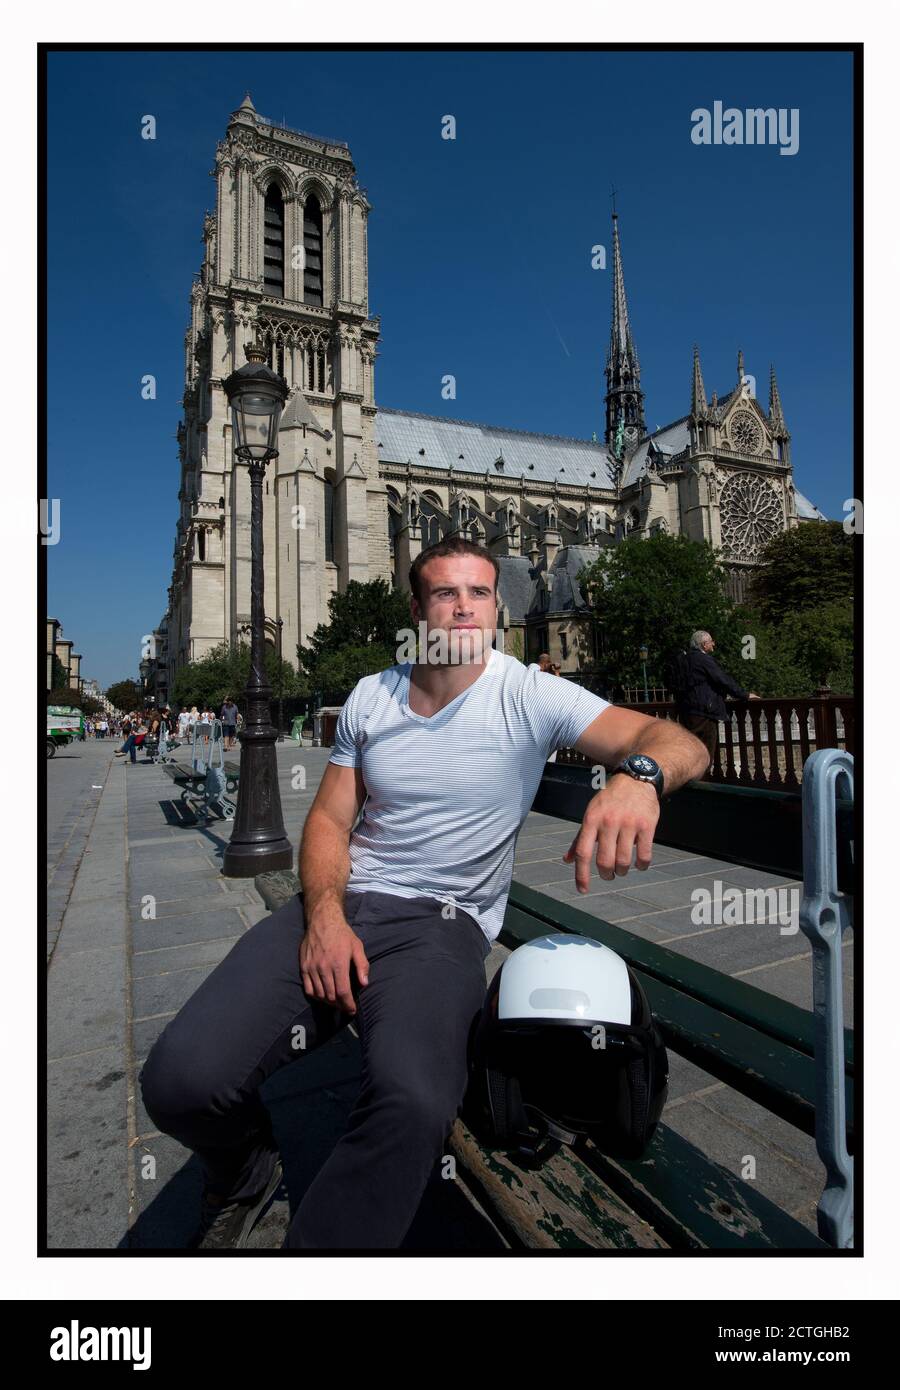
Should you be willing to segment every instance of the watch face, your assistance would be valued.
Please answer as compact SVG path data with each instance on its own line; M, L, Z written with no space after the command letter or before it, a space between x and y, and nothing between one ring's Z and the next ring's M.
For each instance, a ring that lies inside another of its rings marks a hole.
M635 773L641 777L654 777L659 770L659 766L655 760L647 755L637 754L632 754L627 760L629 766Z

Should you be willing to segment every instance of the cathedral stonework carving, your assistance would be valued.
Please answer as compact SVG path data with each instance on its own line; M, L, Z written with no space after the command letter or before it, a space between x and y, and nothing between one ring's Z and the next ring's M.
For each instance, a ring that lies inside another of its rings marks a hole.
M758 423L750 412L746 410L738 410L733 415L729 424L729 435L733 448L743 453L758 453L762 447L763 439L762 431Z
M774 536L784 529L784 514L781 500L767 482L750 473L735 473L726 479L719 500L721 515L721 530L724 556L729 559L754 562L758 560L761 551Z

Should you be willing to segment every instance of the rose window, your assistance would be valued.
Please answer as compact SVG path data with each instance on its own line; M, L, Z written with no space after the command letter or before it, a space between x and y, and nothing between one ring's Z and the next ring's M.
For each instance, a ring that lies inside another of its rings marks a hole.
M736 412L729 423L729 436L734 449L747 453L757 453L762 445L762 435L759 425L750 412L742 410Z
M721 490L720 501L721 534L724 553L729 558L750 561L756 560L764 547L784 526L782 506L778 497L770 486L752 474L738 473L728 477Z

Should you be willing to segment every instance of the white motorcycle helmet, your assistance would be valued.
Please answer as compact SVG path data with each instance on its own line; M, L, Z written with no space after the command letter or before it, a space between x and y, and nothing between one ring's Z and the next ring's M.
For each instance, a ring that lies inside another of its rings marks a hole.
M639 981L623 959L604 945L580 935L560 933L534 939L513 951L493 977L473 1033L470 1051L470 1081L462 1110L463 1118L479 1139L490 1146L518 1151L523 1158L537 1160L555 1142L572 1144L578 1136L588 1136L601 1151L620 1157L639 1157L650 1142L667 1096L668 1063L665 1048Z

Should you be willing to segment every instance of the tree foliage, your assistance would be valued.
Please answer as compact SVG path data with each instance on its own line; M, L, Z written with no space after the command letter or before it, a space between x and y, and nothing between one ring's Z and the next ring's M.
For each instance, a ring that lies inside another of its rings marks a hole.
M646 539L630 538L605 552L580 575L581 584L597 614L601 634L602 674L612 692L641 682L640 646L648 646L648 684L666 684L666 657L678 647L686 646L694 629L708 629L716 640L715 657L743 687L762 696L811 696L825 683L836 693L853 693L853 615L843 541L835 536L774 546L775 563L794 597L794 605L782 609L772 588L767 599L756 601L757 585L750 603L735 607L725 594L724 577L710 545L663 535ZM805 582L799 558L817 555L823 554L823 596ZM801 528L801 531L822 532L825 524ZM834 597L842 583L847 591Z
M383 670L395 663L399 631L412 626L409 594L392 589L385 580L380 578L364 583L351 581L344 592L332 594L329 600L329 622L318 625L307 646L298 646L298 661L312 688L320 690L349 690L361 676Z
M773 538L761 555L762 567L755 571L748 600L769 621L776 622L791 614L850 599L853 593L853 535L845 532L841 521L802 524Z
M692 632L701 627L713 632L724 660L739 657L739 635L714 551L708 543L693 542L684 537L662 534L646 538L630 537L602 552L598 559L580 573L579 582L596 613L601 632L601 673L611 689L638 682L643 677L639 651L643 644L648 648L647 672L649 684L664 684L667 660L673 650L688 644Z
M384 644L376 643L368 646L349 646L342 649L323 653L316 668L316 689L326 692L339 692L350 691L357 682L365 676L383 671L396 662L395 652Z
M115 709L125 713L133 711L139 708L141 703L141 695L139 685L133 680L124 679L114 683L105 691L106 697Z
M738 624L744 634L752 635L755 641L755 655L752 663L741 663L745 671L752 671L752 689L762 696L810 696L825 684L836 694L853 694L853 613L851 600L846 599L790 613L778 621L766 621L758 611L746 606L735 611ZM736 679L747 685L751 678L734 669Z
M61 684L47 692L47 706L67 706L82 710L85 715L90 716L100 713L103 707L95 698L65 685Z
M226 641L219 644L199 660L187 664L177 672L173 683L171 703L173 708L210 708L217 712L229 694L240 704L250 671L250 646L246 643L231 644ZM266 672L275 698L280 694L287 698L306 695L309 687L288 662L279 663L276 651L268 642L265 649ZM279 675L282 683L279 690Z

